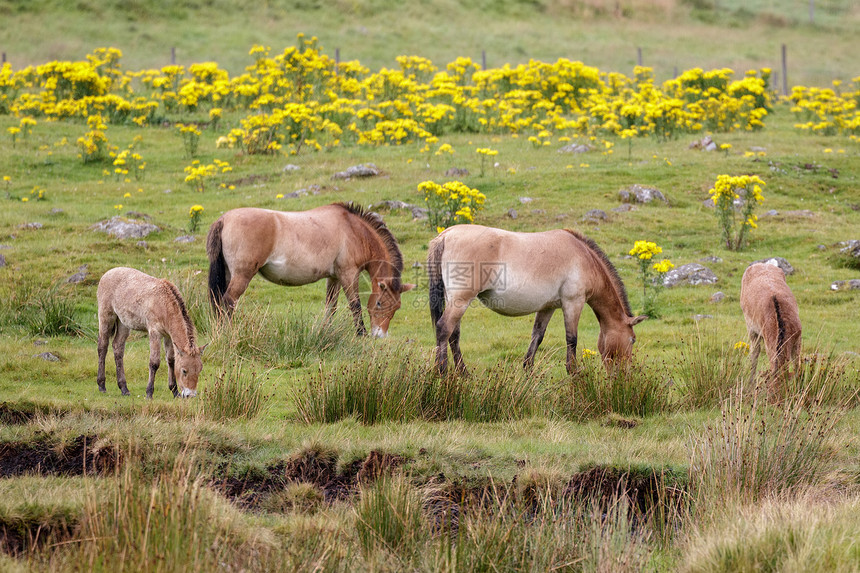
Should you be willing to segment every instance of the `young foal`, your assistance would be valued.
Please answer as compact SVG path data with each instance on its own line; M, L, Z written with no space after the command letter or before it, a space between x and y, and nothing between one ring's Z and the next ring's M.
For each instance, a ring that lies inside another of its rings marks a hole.
M155 375L160 363L160 346L163 338L168 368L168 384L175 397L179 394L174 367L178 355L179 374L178 379L182 397L195 397L199 374L202 368L201 356L205 347L197 347L195 340L195 330L179 291L171 282L153 277L135 269L124 267L117 267L106 272L100 280L97 291L98 316L99 322L98 351L99 362L97 380L100 392L105 392L105 364L109 338L113 336L113 347L118 385L123 395L129 395L125 376L123 360L126 340L132 330L149 332L150 342L149 380L146 392L147 398L153 397Z
M345 292L358 335L365 334L359 290L359 276L364 270L370 275L371 289L367 304L371 322L371 335L386 337L390 321L401 304L401 293L412 289L415 285L401 283L403 260L396 240L379 216L351 203L333 203L302 212L286 212L255 208L239 208L225 212L209 229L206 248L210 262L209 277L210 300L216 312L225 311L230 314L237 301L257 273L273 283L286 286L301 286L326 278L326 317L335 311L340 288Z
M768 389L770 393L777 390L776 385L787 373L787 367L793 363L795 368L799 365L801 344L801 325L797 302L786 282L784 273L775 262L757 263L748 267L742 277L740 301L752 346L750 354L750 384L754 383L762 338L770 364L770 370L768 376Z

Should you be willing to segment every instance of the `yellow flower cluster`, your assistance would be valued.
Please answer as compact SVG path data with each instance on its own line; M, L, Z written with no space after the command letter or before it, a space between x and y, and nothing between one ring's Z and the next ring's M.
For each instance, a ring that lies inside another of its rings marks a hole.
M426 181L418 184L418 190L424 192L424 198L429 210L428 217L431 228L443 229L455 224L474 222L475 216L482 210L487 197L476 189L471 188L459 181L452 181L441 185L433 181Z
M764 200L761 187L766 184L762 179L755 175L732 176L725 174L719 175L713 188L708 191L715 205L715 212L720 221L723 237L726 247L732 250L737 250L743 247L745 243L747 230L757 228L757 216L753 214L756 206L762 204ZM740 218L740 225L736 237L734 231L738 214Z
M189 216L193 218L193 217L197 216L204 211L204 209L202 205L196 204L191 207L189 211Z
M662 253L662 248L656 244L656 243L644 240L635 241L633 249L629 250L629 255L637 257L642 260L649 260L656 254Z
M821 88L798 86L793 87L790 98L794 105L791 109L801 122L794 125L796 128L824 135L846 134L855 135L860 135L860 75L852 80L850 89L842 90L842 85L838 80L834 82L833 88Z
M652 265L652 267L657 273L663 274L675 267L675 266L669 259L665 259L661 261Z
M732 176L724 174L718 176L714 187L708 191L715 205L727 204L730 207L734 200L740 198L738 191L743 189L758 204L762 204L764 199L762 192L761 185L765 185L764 181L757 176L753 175Z
M198 160L194 160L191 165L187 166L184 170L186 174L184 181L200 192L205 191L205 180L214 176L220 173L227 173L233 171L228 162L214 159L212 164L203 164ZM227 186L222 183L222 187Z
M579 62L561 59L553 63L537 62L484 70L467 58L458 58L440 71L430 60L414 56L398 56L399 69L385 69L372 73L355 61L337 63L321 51L316 39L299 35L297 44L272 57L268 47L254 46L250 53L254 61L243 73L232 77L214 62L139 71L122 70L119 50L99 49L82 62L56 62L15 71L6 63L0 70L0 113L60 119L101 114L109 123L132 122L142 126L165 114L208 110L211 122L216 123L225 109L247 113L228 138L247 153L270 154L338 146L344 143L370 145L435 144L444 133L468 131L490 134L527 132L537 146L576 135L672 137L683 132L759 129L770 106L769 69L750 73L736 81L731 70L689 70L662 85L655 84L650 68L636 67L633 77L604 72Z

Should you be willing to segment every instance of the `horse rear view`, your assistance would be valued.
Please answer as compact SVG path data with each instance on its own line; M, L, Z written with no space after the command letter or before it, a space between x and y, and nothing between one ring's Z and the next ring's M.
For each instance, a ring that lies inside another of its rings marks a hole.
M98 344L98 354L99 362L97 380L100 392L105 392L105 363L109 340L113 335L113 346L118 386L123 395L129 395L125 376L123 360L126 340L132 330L148 332L150 341L149 379L146 392L147 398L153 398L155 374L160 364L160 347L163 339L168 368L168 385L174 396L195 397L199 374L202 368L202 353L205 347L197 347L195 330L178 289L169 281L153 277L135 269L124 267L117 267L106 272L100 280L97 291L99 329ZM178 382L182 392L178 389L174 366L177 361L179 369Z
M771 369L768 374L768 392L772 393L778 390L777 385L787 374L788 366L793 363L796 369L800 361L801 339L801 326L798 305L794 296L786 282L784 272L774 263L769 262L750 265L743 274L740 301L752 346L750 356L751 363L750 384L754 383L761 343L763 338Z

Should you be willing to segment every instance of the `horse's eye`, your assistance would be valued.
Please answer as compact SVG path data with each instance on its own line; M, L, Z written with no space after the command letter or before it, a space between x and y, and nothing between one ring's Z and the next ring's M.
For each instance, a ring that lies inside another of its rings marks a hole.
M381 308L381 301L378 300L376 303L376 308Z
M186 369L182 369L181 372L183 376L187 375L187 371Z

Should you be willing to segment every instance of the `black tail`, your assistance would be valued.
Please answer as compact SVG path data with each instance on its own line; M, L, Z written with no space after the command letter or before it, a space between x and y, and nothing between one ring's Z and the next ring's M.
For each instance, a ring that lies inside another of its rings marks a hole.
M216 314L223 309L223 301L224 295L227 289L226 262L223 255L221 232L222 234L223 223L223 219L218 219L210 228L207 237L206 248L210 264L208 282L210 303Z
M430 249L428 254L427 265L429 280L429 301L431 317L434 327L441 317L445 309L446 297L445 287L442 275L441 262L441 258L444 251L444 238L437 238L431 242Z
M782 352L785 343L786 331L783 319L781 315L779 303L776 296L772 296L772 300L774 305L778 331L777 345L776 349L778 354Z

